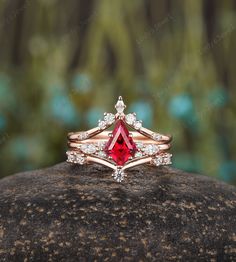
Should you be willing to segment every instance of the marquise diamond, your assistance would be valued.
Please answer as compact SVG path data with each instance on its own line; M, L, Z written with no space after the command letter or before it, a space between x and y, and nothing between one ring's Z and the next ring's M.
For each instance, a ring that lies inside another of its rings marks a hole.
M116 109L118 114L122 114L124 110L126 107L126 106L123 101L122 97L120 96L115 106Z
M96 151L96 146L92 144L82 144L80 148L81 151L87 154L94 154Z

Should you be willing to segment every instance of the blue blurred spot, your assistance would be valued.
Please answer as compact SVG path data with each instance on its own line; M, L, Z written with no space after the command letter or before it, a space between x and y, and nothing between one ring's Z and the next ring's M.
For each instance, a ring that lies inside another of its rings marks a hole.
M181 94L183 95L179 95L173 98L172 99L169 104L169 111L172 116L178 119L185 120L191 119L193 117L194 113L193 102L191 97L187 94Z
M11 152L12 150L12 155L14 155L19 159L26 159L29 155L29 147L27 146L27 142L28 142L26 137L19 137L12 139L9 148L10 146Z
M93 127L97 126L98 120L103 118L103 113L104 111L100 108L93 108L91 109L87 112L86 117L87 123L89 128L93 128Z
M75 107L71 102L67 96L62 94L57 94L52 98L51 105L51 112L54 118L70 126L78 126L79 117L79 113L77 111Z
M2 115L0 115L0 130L2 131L6 128L7 124L6 118Z
M210 103L211 104L216 107L220 108L226 105L229 99L228 93L227 92L224 88L220 87L218 88L213 90L209 93L208 98L208 99Z
M87 74L78 74L73 78L72 82L74 89L75 92L82 93L87 93L91 90L92 86L92 82L90 78Z
M198 131L197 126L198 120L193 104L192 98L190 95L186 94L181 94L183 95L179 95L173 98L172 99L169 104L169 113L175 118L184 122L184 123L191 131L192 132L196 133Z
M234 161L229 161L224 163L220 166L219 171L219 177L225 181L228 182L232 182L236 180L236 162Z
M152 126L153 116L153 111L149 103L140 101L134 103L132 103L129 108L130 113L131 112L135 112L137 115L138 120L142 120L145 126L149 128Z

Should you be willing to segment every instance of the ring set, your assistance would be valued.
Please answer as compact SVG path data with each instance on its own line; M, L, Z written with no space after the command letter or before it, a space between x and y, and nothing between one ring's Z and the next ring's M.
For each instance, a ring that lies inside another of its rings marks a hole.
M124 114L124 110L126 106L120 96L115 106L117 113L104 113L104 118L98 121L98 126L87 131L77 132L72 132L68 134L68 141L67 162L77 164L83 165L90 162L98 163L106 166L114 170L112 175L116 181L121 182L126 176L125 170L134 166L145 164L148 164L156 166L171 164L172 155L168 151L170 147L171 136L161 134L152 131L142 126L142 121L138 120L135 113ZM114 124L114 129L110 131L107 130ZM129 131L128 127L133 129L136 131Z

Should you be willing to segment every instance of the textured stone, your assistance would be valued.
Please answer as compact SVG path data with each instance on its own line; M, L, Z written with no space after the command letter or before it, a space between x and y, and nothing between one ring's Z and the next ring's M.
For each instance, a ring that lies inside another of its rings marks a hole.
M25 261L189 261L236 261L236 188L203 176L190 174L167 167L155 167L141 166L131 169L122 183L118 183L112 178L110 169L97 165L79 166L62 163L50 168L17 174L0 180L0 261L20 262Z

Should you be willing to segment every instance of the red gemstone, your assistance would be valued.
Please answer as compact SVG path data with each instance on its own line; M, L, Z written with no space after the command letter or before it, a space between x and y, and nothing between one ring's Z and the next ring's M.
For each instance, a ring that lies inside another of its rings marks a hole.
M122 120L118 120L115 125L111 138L109 139L107 144L105 148L105 151L109 157L110 155L114 161L115 161L117 165L122 166L128 161L130 157L134 156L134 155L137 150L136 146L132 138L131 136L130 138L129 132L125 124Z

